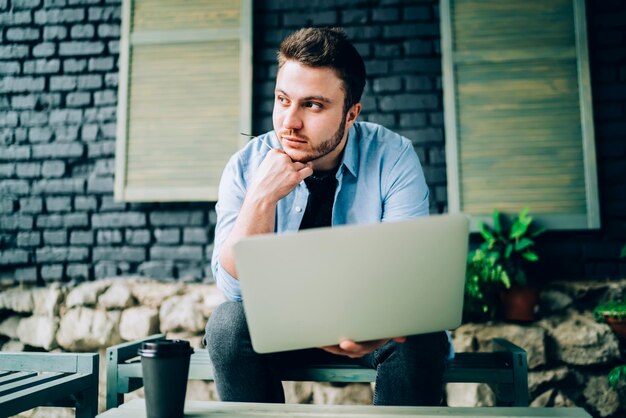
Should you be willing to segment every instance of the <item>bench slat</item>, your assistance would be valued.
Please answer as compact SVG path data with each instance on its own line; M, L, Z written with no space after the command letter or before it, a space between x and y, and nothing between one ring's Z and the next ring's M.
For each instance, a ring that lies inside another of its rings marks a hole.
M0 385L8 384L9 383L20 380L29 378L33 376L36 376L38 374L35 372L13 372L9 374L0 378Z
M51 362L50 353L3 353L0 357L0 370L23 371L58 372L73 373L77 372L77 355L72 353L55 353L54 361Z
M0 385L0 396L8 395L14 392L39 385L53 380L58 379L66 375L62 373L48 373L44 374L38 375L25 379L22 379L11 383Z

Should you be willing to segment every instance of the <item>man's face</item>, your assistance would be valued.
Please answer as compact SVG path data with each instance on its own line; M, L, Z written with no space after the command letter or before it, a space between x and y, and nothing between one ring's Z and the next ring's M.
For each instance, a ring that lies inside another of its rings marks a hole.
M293 161L304 162L312 162L314 170L330 170L337 165L345 144L348 129L352 126L360 110L360 104L354 105L348 112L344 112L345 93L340 79L332 69L305 66L295 61L287 60L279 70L277 76L273 114L273 126L283 149Z

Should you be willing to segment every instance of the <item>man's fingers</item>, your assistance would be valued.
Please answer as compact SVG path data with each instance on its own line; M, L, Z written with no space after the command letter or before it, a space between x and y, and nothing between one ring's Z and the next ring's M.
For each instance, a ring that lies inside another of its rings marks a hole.
M309 163L307 163L304 167L298 170L301 180L303 180L313 174L313 169L311 164Z

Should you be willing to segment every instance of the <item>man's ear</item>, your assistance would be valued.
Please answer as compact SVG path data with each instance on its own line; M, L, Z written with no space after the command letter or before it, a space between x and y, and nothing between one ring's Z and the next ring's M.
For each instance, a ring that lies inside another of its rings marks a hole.
M361 112L362 106L360 102L352 105L348 111L346 116L346 120L347 128L349 129L354 123Z

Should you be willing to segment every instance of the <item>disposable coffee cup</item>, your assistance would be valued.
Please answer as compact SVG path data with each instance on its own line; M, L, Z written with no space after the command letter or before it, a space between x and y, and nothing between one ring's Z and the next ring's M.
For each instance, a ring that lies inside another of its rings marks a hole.
M184 405L188 376L190 357L193 351L188 341L182 340L159 340L157 341L143 343L138 352L141 358L147 418L182 418L184 414Z

